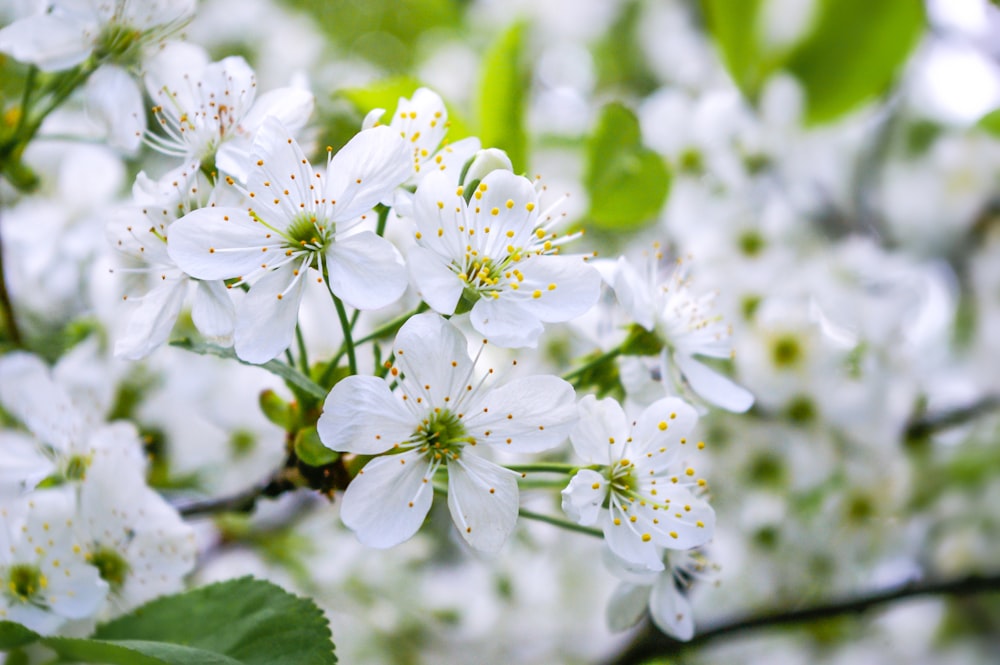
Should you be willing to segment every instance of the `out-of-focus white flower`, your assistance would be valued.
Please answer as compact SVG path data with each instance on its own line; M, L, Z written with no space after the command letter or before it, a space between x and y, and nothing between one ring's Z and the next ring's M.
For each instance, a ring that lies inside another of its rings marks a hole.
M411 276L423 299L440 314L453 314L462 302L471 308L470 316L473 327L493 343L506 347L535 346L546 322L566 321L582 314L597 302L600 290L600 275L586 264L582 256L558 256L560 246L577 235L558 236L552 229L562 218L549 211L538 211L538 195L530 180L501 169L488 172L465 202L464 191L445 175L433 174L426 178L417 191L414 209L417 245L408 255Z
M206 203L208 186L194 162L168 172L157 182L151 181L141 172L133 189L137 205L124 206L111 211L106 231L112 246L135 262L138 267L122 268L120 273L142 273L152 279L145 294L137 297L126 295L124 300L138 305L131 313L124 335L115 342L115 355L134 360L144 357L166 342L180 312L192 281L196 285L192 308L192 319L198 329L207 336L229 342L234 330L235 313L226 288L222 280L192 280L179 269L166 249L172 223L180 216Z
M375 309L397 300L406 288L406 273L401 256L390 243L369 230L350 234L362 216L387 195L408 175L407 148L403 140L386 127L362 131L329 160L325 173L314 171L296 141L277 118L269 117L256 136L246 192L251 208L220 206L197 209L171 225L168 254L184 272L200 280L236 279L251 286L236 312L235 350L241 359L261 364L275 357L291 344L305 281L313 268L319 272L318 281L328 280L330 291L356 309Z
M664 398L646 408L635 422L629 424L620 405L612 399L599 400L588 395L580 403L580 421L570 435L574 449L586 462L601 465L601 470L583 469L576 474L563 492L563 509L572 520L584 525L600 523L609 549L620 558L655 571L663 568L660 548L687 549L703 545L713 536L715 513L697 490L706 484L689 464L685 454L704 445L688 439L697 421L696 410L678 398Z
M131 474L129 468L122 468L121 458L95 461L80 488L78 516L75 522L77 540L90 564L97 568L110 590L106 615L113 616L123 613L156 597L182 590L184 577L194 568L196 549L193 530L156 492L147 487L140 476Z
M65 390L52 379L49 369L37 356L22 352L15 352L0 358L0 405L28 429L34 440L35 451L31 451L21 434L12 439L16 445L9 449L12 456L12 468L21 468L24 476L19 480L6 471L0 476L8 485L0 494L11 494L11 482L15 490L32 488L38 481L51 476L58 482L77 482L84 479L96 456L121 457L127 460L134 474L141 477L146 466L136 426L125 422L96 425L89 423L72 402Z
M72 491L46 490L34 493L13 505L0 506L0 618L18 623L43 635L53 635L69 620L86 619L97 613L108 592L108 585L102 580L96 567L88 564L71 528L63 528L73 524L75 504Z
M715 296L712 292L696 295L689 286L686 264L680 263L666 283L659 281L657 264L662 255L658 250L646 258L644 265L637 268L624 257L620 258L612 278L612 286L619 301L630 317L642 328L655 334L663 345L660 355L661 378L669 389L683 390L685 385L700 397L724 409L735 412L745 412L753 403L753 394L695 359L696 355L718 358L731 358L730 330L719 315L712 315L712 304Z
M293 136L305 125L314 108L314 97L310 91L292 87L279 88L257 97L255 73L242 57L232 56L210 64L203 49L184 43L173 43L147 62L146 85L151 98L157 103L154 110L164 135L148 135L149 144L163 153L201 164L216 164L220 170L244 183L250 162L253 137L267 117L276 117Z
M419 528L431 507L435 472L442 467L448 471L448 506L462 537L475 549L494 553L500 549L515 526L518 510L517 475L472 452L480 444L520 453L540 452L560 444L576 421L572 386L555 376L524 377L495 388L483 385L493 370L480 379L474 376L475 362L468 357L466 338L453 326L434 313L413 316L400 330L393 349L392 381L399 384L395 393L387 381L376 377L351 376L338 383L327 398L317 428L324 444L331 449L369 455L390 452L369 462L348 487L341 506L341 517L365 545L388 548L410 538Z

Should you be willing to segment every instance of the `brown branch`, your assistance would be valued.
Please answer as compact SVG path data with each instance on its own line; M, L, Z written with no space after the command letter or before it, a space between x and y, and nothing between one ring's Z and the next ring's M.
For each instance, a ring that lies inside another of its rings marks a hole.
M905 434L906 440L921 439L937 432L972 420L1000 408L1000 395L987 395L974 403L951 410L922 416L911 420L907 425Z
M625 650L608 661L608 665L637 665L655 657L662 658L677 654L686 649L705 644L719 638L747 631L800 624L846 615L861 614L872 608L911 597L937 595L957 597L979 594L1000 593L1000 574L990 576L972 576L951 580L911 583L890 590L873 592L869 594L832 601L826 604L795 610L788 610L734 618L711 624L687 642L678 641L660 632L648 623Z

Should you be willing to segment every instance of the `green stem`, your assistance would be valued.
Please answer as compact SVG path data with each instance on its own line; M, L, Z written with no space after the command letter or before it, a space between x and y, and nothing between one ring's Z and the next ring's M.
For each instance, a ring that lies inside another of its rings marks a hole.
M579 467L570 464L551 462L536 462L538 463L515 465L508 465L505 467L518 473L534 473L539 472L556 473L560 473L568 475L574 475L579 471Z
M310 376L310 367L306 348L300 324L296 324L295 331L296 340L299 357L299 365L301 370L306 376Z
M39 69L33 65L29 69L26 78L24 91L22 97L20 109L20 115L14 132L14 136L20 135L27 120L28 114L28 110L30 103L31 95Z
M4 253L2 239L2 233L0 233L0 308L6 321L8 335L10 340L16 347L23 348L23 339L15 316L13 304L9 294L5 278Z
M384 324L372 332L356 341L356 346L376 339L384 337L395 332L410 318L429 309L426 303L421 302L419 306L412 311L404 314Z
M376 232L377 236L384 236L385 227L386 227L389 210L387 206L380 204L375 208L377 209L378 217Z
M591 359L575 369L563 375L562 378L567 381L571 382L588 371L602 364L619 356L622 352L620 345Z
M600 530L589 527L582 526L563 519L538 513L523 508L519 508L519 515L525 518L543 522L568 530L585 534L600 538L603 538L603 534Z
M520 490L549 489L553 489L562 490L566 485L566 480L545 480L521 479L518 485Z
M352 336L352 326L347 314L345 307L341 299L334 294L330 285L327 263L323 260L322 267L323 281L335 305L344 337L344 342L343 347L347 355L350 375L357 375L357 365L355 351L355 345ZM331 361L331 364L338 360L340 354Z

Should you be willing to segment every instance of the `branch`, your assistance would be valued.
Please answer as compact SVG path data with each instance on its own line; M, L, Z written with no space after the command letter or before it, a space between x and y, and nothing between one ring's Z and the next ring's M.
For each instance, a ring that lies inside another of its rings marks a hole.
M908 423L905 433L906 440L910 440L923 438L942 430L967 422L996 409L1000 408L1000 395L987 395L978 401L963 407L915 418Z
M624 651L608 662L609 665L637 665L655 657L661 658L671 656L691 647L707 643L724 636L752 630L805 623L851 614L860 614L877 606L916 596L941 595L956 597L988 593L1000 593L1000 573L992 576L973 575L953 580L907 584L890 590L874 592L866 595L832 601L827 604L795 610L780 611L754 616L737 617L710 625L696 635L688 642L680 642L658 631L648 623Z
M6 322L7 332L11 342L17 347L23 347L23 340L15 316L13 304L9 295L5 275L5 269L3 257L4 252L2 240L2 234L0 234L0 309Z
M232 495L198 501L179 507L178 511L182 517L195 517L228 512L249 512L253 510L258 499L263 496L275 497L297 487L286 478L283 469L266 480Z

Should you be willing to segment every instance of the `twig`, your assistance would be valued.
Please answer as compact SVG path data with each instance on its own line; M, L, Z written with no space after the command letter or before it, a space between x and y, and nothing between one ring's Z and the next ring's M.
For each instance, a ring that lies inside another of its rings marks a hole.
M988 395L975 402L963 407L924 416L912 419L906 427L906 440L918 439L928 436L942 430L967 422L996 409L1000 409L1000 395Z
M209 515L227 512L250 512L255 506L258 499L263 496L277 496L295 487L285 479L281 471L270 478L249 488L228 496L220 497L194 502L178 508L180 515L184 517L193 517Z
M7 331L10 341L17 347L23 347L23 342L20 331L15 316L13 305L10 298L5 276L4 253L2 237L2 233L0 233L0 308L3 312L3 316L7 325Z
M698 633L688 642L680 642L663 634L648 624L624 651L608 661L608 665L637 665L655 657L663 658L676 654L688 648L710 642L718 638L746 631L806 623L845 615L860 614L877 606L916 596L942 595L956 597L980 594L1000 593L1000 574L989 576L974 575L952 580L908 584L897 588L834 601L824 604L797 610L789 610L734 618L710 625Z

